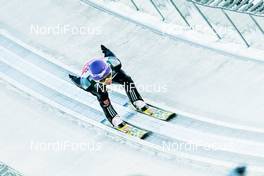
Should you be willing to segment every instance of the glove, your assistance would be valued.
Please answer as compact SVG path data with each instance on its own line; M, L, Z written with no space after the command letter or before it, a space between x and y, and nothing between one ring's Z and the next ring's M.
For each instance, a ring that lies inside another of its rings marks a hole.
M114 56L115 56L110 50L103 45L101 45L101 49L103 54L104 54L105 57Z

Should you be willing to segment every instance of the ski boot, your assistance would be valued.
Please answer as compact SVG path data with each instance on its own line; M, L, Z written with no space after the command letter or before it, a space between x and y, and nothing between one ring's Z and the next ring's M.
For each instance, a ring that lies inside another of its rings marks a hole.
M153 112L149 106L150 105L148 105L142 100L138 100L133 103L133 104L135 108L139 111L143 112L145 114L149 115L153 115Z
M127 133L131 130L131 126L130 126L125 122L121 119L119 115L117 115L112 119L112 123L113 127L120 131L125 132L123 133Z

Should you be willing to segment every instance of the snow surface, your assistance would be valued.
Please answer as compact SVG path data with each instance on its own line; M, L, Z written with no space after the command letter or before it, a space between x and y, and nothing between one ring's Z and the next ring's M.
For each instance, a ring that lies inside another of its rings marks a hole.
M0 29L7 31L36 48L52 55L57 59L76 69L80 69L84 62L92 57L101 56L99 47L102 42L115 52L123 62L123 67L135 80L138 85L166 86L167 90L163 92L141 92L147 99L186 112L194 113L209 119L226 122L231 124L242 125L262 129L264 125L263 92L264 85L263 64L259 62L242 60L189 44L167 38L156 34L136 25L104 13L91 7L82 5L76 0L48 0L38 1L0 0ZM14 93L14 89L1 82L0 98L7 101L0 101L1 107L9 107L1 109L0 120L0 136L5 139L1 141L0 159L26 175L74 175L77 171L79 175L87 175L87 169L91 175L117 174L124 175L171 175L179 174L190 175L200 175L200 171L191 170L185 167L173 164L166 160L158 159L143 152L139 152L119 143L115 143L104 135L91 130L81 128L70 121L65 121L65 116L27 96ZM28 150L31 140L42 141L84 141L92 143L100 143L103 149L98 152L36 152ZM93 30L90 35L72 35L68 33L61 35L38 35L29 30L31 25L48 26L64 25L88 27L92 30L96 29L100 33L95 35ZM120 173L116 173L113 168L117 166L121 167Z
M261 168L262 159L258 157L253 157L249 155L258 155L257 151L262 152L263 146L256 144L263 140L263 135L242 130L235 130L229 127L213 126L204 122L200 123L194 119L188 120L180 115L174 119L172 123L163 122L158 120L137 114L134 118L129 117L123 112L130 111L129 109L124 109L120 106L126 96L115 93L111 97L113 105L122 117L128 122L135 125L149 130L153 132L151 136L145 140L136 141L136 145L146 148L154 149L160 153L165 153L169 152L171 157L175 154L175 159L185 158L181 163L187 159L187 163L190 164L188 157L193 162L198 161L197 165L205 162L212 166L220 165L225 167L220 171L226 170L224 168L228 168L241 162L245 162L253 167L259 165ZM95 98L86 94L75 86L68 80L67 75L68 71L55 65L51 62L47 62L45 58L52 59L47 56L41 57L25 49L13 42L14 38L11 41L0 35L1 51L1 75L12 84L40 99L52 106L57 108L64 112L68 113L90 124L92 124L112 134L120 136L117 132L106 128L98 123L102 118L98 112L94 112L91 108L101 110ZM180 140L197 144L202 142L202 146L215 145L218 147L223 146L225 152L204 150L194 151L184 150L184 153L177 151L175 153L170 149L164 151L162 142L165 140L170 142ZM227 151L227 143L231 145L231 153ZM235 153L241 153L241 149L244 154L248 154L248 156L238 155ZM155 135L156 133L166 135L163 136ZM160 145L158 146L152 146L153 143ZM253 145L249 139L255 141ZM254 170L263 170L255 167ZM216 133L217 135L212 136L211 133ZM28 47L20 42L24 47ZM21 71L17 73L16 69ZM27 79L26 75L31 77ZM129 136L123 136L127 139ZM166 139L166 136L172 139ZM128 141L134 141L129 138ZM244 142L239 140L243 138ZM87 118L87 113L90 117ZM203 133L201 137L201 130ZM5 62L9 67L4 64ZM15 79L19 77L21 79ZM46 86L51 88L50 90ZM151 142L152 144L146 143ZM53 75L49 73L54 73ZM206 168L208 169L208 164Z
M264 113L264 109L262 108L264 96L263 91L264 82L263 71L263 64L252 61L246 61L224 55L185 43L175 41L155 34L130 23L108 15L90 7L84 6L77 1L69 0L61 2L48 0L39 2L33 1L22 2L17 0L13 1L7 1L1 0L2 5L0 13L1 17L1 28L5 29L37 48L53 55L58 59L75 68L80 69L85 61L92 57L101 56L99 46L102 42L114 51L122 61L125 69L135 80L138 85L148 85L167 86L167 92L143 92L144 97L157 102L162 102L172 107L176 107L181 110L188 112L193 112L202 116L231 123L248 126L256 127L262 129L264 125L264 121L262 117ZM98 28L100 35L71 35L68 33L64 35L36 35L30 31L31 24L42 26L55 26L59 24L63 25L80 26L84 25L92 29ZM12 17L9 13L15 6L17 10L12 12Z
M71 117L52 108L42 103L27 95L6 83L0 79L0 99L6 101L0 101L1 108L0 117L0 138L5 140L0 140L0 151L1 161L13 167L24 175L29 176L40 175L38 176L53 175L59 176L76 175L86 175L97 176L99 175L136 176L153 175L151 176L180 174L189 175L204 175L205 171L196 169L190 170L186 166L179 164L174 164L165 158L158 158L154 154L146 152L138 151L132 147L122 143L122 141L113 142L112 139L92 128L88 128L73 121ZM84 149L76 149L68 147L64 150L60 150L56 147L52 148L43 147L38 150L38 144L48 143L52 144L57 142L61 143L65 142L69 144L86 144L90 146Z

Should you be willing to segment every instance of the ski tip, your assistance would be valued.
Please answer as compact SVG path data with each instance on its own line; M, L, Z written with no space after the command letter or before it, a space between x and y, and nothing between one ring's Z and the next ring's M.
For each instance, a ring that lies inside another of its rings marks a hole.
M145 139L149 137L150 136L152 132L149 131L145 133L140 139L144 140Z
M175 113L171 113L171 116L170 114L166 120L167 121L169 121L174 118L178 116L179 115Z

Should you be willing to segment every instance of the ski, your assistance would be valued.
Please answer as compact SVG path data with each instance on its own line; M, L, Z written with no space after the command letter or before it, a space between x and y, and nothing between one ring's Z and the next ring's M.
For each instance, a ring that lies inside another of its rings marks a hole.
M145 111L135 110L138 112L149 116L160 120L167 121L177 116L177 114L173 112L165 110L156 106L150 104L146 104L148 105L150 109L149 108L150 112L152 113L149 113L149 111ZM126 107L130 106L128 107L135 109L131 103L127 102L124 106Z
M108 120L104 119L101 123L116 130L126 134L126 135L134 137L141 139L146 139L144 138L148 137L151 132L147 130L143 129L128 123L129 122L122 122L125 124L121 127L114 127L110 124Z
M142 139L146 138L150 133L149 131L145 130L130 124L126 122L124 122L125 124L124 126L117 128L115 128L115 129L124 133L130 136L131 136Z

